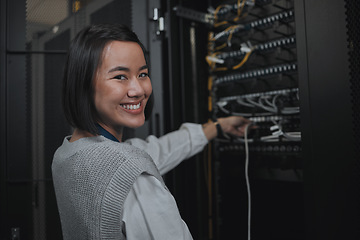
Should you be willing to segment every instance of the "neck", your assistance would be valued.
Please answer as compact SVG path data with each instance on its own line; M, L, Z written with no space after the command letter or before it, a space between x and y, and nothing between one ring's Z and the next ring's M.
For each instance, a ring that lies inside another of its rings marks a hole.
M86 131L78 129L79 128L75 128L75 129L72 135L70 140L68 141L73 142L79 139L86 137L93 137L94 135Z
M122 137L123 127L122 126L116 129L110 128L106 125L102 123L98 123L98 129L100 132L100 134L112 140L116 140L120 142L121 142ZM113 139L114 138L116 139Z

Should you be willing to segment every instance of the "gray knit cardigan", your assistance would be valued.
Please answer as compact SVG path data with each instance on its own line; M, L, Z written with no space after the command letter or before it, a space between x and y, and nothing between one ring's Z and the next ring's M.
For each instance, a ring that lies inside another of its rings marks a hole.
M79 240L84 239L124 239L124 233L122 233L122 224L123 204L133 184L138 176L145 172L156 177L163 183L163 181L154 163L149 155L143 151L126 143L120 143L109 140L102 136L83 138L71 143L65 138L61 147L59 147L54 155L52 166L52 171L55 190L62 228L63 236L65 240L73 239Z

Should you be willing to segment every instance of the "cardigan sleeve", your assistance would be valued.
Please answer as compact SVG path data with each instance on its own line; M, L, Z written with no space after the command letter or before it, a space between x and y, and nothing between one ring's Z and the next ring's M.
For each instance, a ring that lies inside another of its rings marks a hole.
M126 142L139 148L145 151L151 156L160 172L161 176L174 168L180 163L184 160L191 157L196 154L200 152L208 142L200 124L185 123L177 130L169 133L157 139L155 136L150 136L145 140L135 138L127 140Z

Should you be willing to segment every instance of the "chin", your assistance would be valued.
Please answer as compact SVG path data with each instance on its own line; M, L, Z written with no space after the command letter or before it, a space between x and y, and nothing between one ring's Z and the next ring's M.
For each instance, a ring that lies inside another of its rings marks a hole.
M126 127L136 129L134 128L138 128L144 125L145 121L144 119L142 120L137 121L133 121L130 123L125 125Z
M127 126L130 128L135 129L143 126L145 124L139 124L141 125L137 125Z

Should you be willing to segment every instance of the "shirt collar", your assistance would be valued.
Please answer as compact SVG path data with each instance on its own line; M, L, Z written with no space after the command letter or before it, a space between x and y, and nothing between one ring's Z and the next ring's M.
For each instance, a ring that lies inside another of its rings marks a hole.
M98 124L96 124L98 130L100 134L106 138L116 142L119 142L119 140L114 137L111 133L106 130L101 126Z

